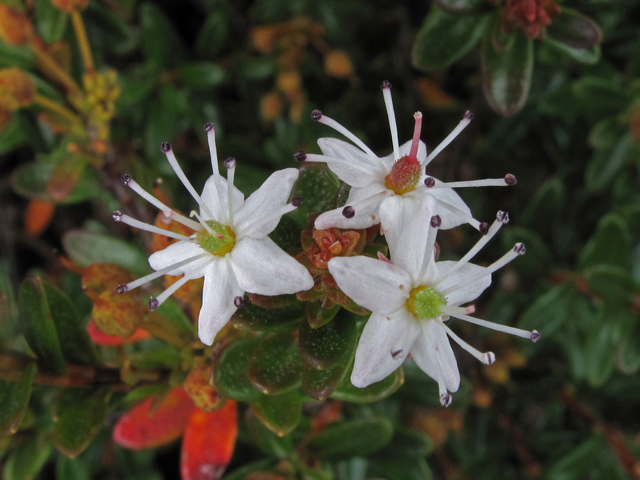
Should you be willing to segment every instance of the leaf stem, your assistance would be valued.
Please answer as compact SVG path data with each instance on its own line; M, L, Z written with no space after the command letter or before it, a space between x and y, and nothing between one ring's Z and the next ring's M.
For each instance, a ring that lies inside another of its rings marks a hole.
M77 9L70 13L73 25L85 66L86 71L91 74L94 73L95 69L90 46L81 14Z

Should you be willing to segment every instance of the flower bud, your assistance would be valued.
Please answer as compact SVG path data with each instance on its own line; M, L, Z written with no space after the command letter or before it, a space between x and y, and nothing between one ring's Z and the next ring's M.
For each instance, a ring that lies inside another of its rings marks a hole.
M275 120L281 113L282 109L282 102L280 96L278 92L274 91L267 94L262 97L260 105L261 115L265 122L271 122Z
M328 53L325 58L324 67L327 75L337 78L350 78L353 74L353 66L349 57L344 51L339 50L335 50Z
M20 69L14 67L0 70L0 110L15 111L19 109L30 105L33 101L34 96L36 92L36 88L35 84L29 75Z
M0 39L9 45L21 45L27 43L33 34L33 29L29 20L26 15L16 9L0 4Z

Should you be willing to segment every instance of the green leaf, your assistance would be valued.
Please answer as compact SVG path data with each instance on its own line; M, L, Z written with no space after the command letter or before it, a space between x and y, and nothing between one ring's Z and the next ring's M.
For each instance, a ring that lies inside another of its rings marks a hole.
M230 20L228 10L224 8L217 8L210 13L200 31L196 40L195 48L199 57L204 58L212 59L216 58L218 53L224 45L228 34Z
M81 13L85 22L89 43L93 48L97 48L122 55L132 52L138 45L138 36L129 25L121 13L116 13L99 2L89 2L88 7Z
M549 219L558 216L563 208L565 197L565 187L561 178L554 176L543 183L528 204L519 224L527 226L541 226L549 223Z
M250 404L250 408L261 422L268 428L278 436L283 436L291 432L298 424L301 418L302 406L299 394L296 390L278 395L262 395L255 401Z
M245 305L242 309L238 309L231 319L233 325L241 330L254 331L283 332L290 331L296 327L300 322L304 315L305 303L297 302L283 307L271 308L263 308L253 304L248 299Z
M38 199L48 201L52 201L47 192L47 184L55 166L51 164L34 163L32 164L27 164L17 169L12 176L12 184L14 189L18 194L30 199ZM96 198L100 192L96 177L88 169L84 169L77 183L68 197L59 203L68 204L79 203L91 199Z
M571 303L575 294L573 287L570 283L563 283L552 288L538 298L528 309L523 315L519 326L524 329L530 330L537 329L543 338L553 333L564 326L570 311Z
M222 480L246 480L249 474L256 472L268 471L274 462L274 460L270 459L263 459L258 461L250 463L234 470L230 473L224 476Z
M605 264L596 265L585 270L584 275L592 291L606 300L611 301L624 303L633 297L634 286L632 277L628 269L613 265Z
M293 215L289 214L282 216L281 220L275 230L269 234L269 237L281 248L286 251L300 247L301 239L301 231L303 231Z
M71 459L62 455L58 457L56 468L56 478L60 480L91 480L91 474L86 464L79 459Z
M333 399L355 403L369 403L377 401L387 397L400 388L404 382L404 375L403 368L401 367L384 379L369 386L364 388L358 388L352 385L348 376L336 391L331 396Z
M321 302L307 302L306 309L306 317L308 325L312 328L315 329L322 327L331 322L340 310L340 305L334 305L329 308L323 308Z
M357 331L355 322L352 315L343 310L341 314L325 325L319 328L313 328L306 322L300 327L298 340L300 351L304 359L308 364L317 369L326 369L339 365L343 365L351 360L357 343Z
M429 436L424 433L402 426L396 426L394 429L394 434L391 442L385 448L381 454L392 457L397 456L403 456L417 458L425 457L433 451L434 447L434 443Z
M322 459L329 460L344 459L356 456L367 456L379 450L389 442L393 435L393 426L387 418L381 417L370 417L331 424L311 441L308 446L310 452Z
M578 265L581 270L593 265L602 264L616 265L625 268L629 268L629 261L631 253L631 237L628 226L623 217L616 213L609 213L601 219L595 233L584 247L580 254Z
M255 415L248 415L247 422L247 426L255 442L262 451L266 454L273 457L286 458L293 449L292 437L290 435L280 436L275 434L259 421Z
M612 80L606 78L590 76L584 76L573 83L572 87L573 93L583 108L588 117L593 119L594 123L610 115L617 115L622 111L626 110L632 99L630 90L622 87L618 81Z
M570 47L577 49L589 49L595 47L600 43L602 36L600 29L594 21L574 10L563 6L560 15L554 17L551 23L547 28L547 35L553 39Z
M606 448L605 443L601 437L595 435L585 441L567 454L563 456L550 467L546 475L547 480L578 480L584 478L589 473L596 463L600 461L601 454Z
M608 148L599 149L595 151L585 171L585 182L588 190L593 192L602 190L607 187L614 179L616 175L622 168L629 152L632 146L631 136L626 134L619 137L618 141Z
M75 306L66 294L50 282L43 282L44 291L47 299L64 358L69 363L77 365L97 365L99 361L94 346L78 313Z
M265 338L253 353L249 362L248 371L249 379L254 387L266 394L272 395L282 393L296 389L300 386L303 362L297 344L295 337L289 334L271 334Z
M614 322L607 316L603 315L604 310L602 307L589 333L584 351L586 367L586 378L590 385L595 388L602 386L609 378L613 372L615 365L616 356L615 327Z
M25 339L37 357L42 369L53 374L62 375L66 372L64 359L54 323L41 279L37 277L31 277L24 280L20 286L18 303L20 308L20 317L24 330Z
M387 480L432 480L432 473L425 459L423 458L415 458L407 457L402 455L398 456L380 455L375 458L374 463L383 473Z
M601 49L599 45L593 47L588 49L582 49L574 48L568 45L559 42L548 36L546 36L543 41L544 45L552 50L567 56L576 61L588 65L595 65L600 61L601 55Z
M234 342L223 352L215 367L215 383L216 387L223 395L238 401L250 401L255 400L261 397L260 392L253 387L248 377L248 367L251 356L261 340L260 338L246 338Z
M503 237L503 245L507 248L513 248L516 243L524 243L526 250L526 254L519 257L514 261L514 265L522 275L534 277L546 269L551 259L551 253L546 243L540 235L535 231L531 229L520 227L511 227L505 230Z
M11 67L17 67L24 70L29 70L37 64L37 60L34 54L28 46L11 46L0 40L0 68Z
M127 268L139 276L148 273L149 269L147 257L136 247L129 242L107 235L80 230L72 230L63 235L63 244L66 252L75 263L81 266L87 266L93 263L113 263Z
M212 62L194 62L181 65L180 70L184 83L188 88L196 90L208 90L220 84L225 79L225 70Z
M302 379L302 384L303 390L308 396L317 400L324 400L330 397L341 383L343 382L347 373L350 372L351 364L347 363L323 370L319 370L305 363L303 368Z
M294 214L299 219L300 223L304 225L310 213L315 212L322 213L335 207L335 199L339 184L338 180L332 172L330 172L325 163L311 162L301 164L299 169L300 173L298 179L293 187L291 197L302 197L304 200L301 206L295 210Z
M493 10L492 6L484 0L436 0L437 5L444 11L452 15L476 15L489 12Z
M179 64L186 56L186 51L181 39L176 32L172 24L165 15L157 6L150 2L142 2L140 9L142 53L152 69L159 70L165 69Z
M633 326L632 327L629 332L625 333L622 337L618 345L616 358L618 367L621 371L628 375L636 373L640 368L640 326L633 318L627 318L626 324ZM624 315L630 317L633 315L625 311Z
M512 116L520 110L526 102L531 84L534 60L533 42L526 38L522 32L518 31L509 36L512 40L509 45L501 47L502 52L497 50L493 40L493 29L487 28L482 42L481 55L483 86L485 96L489 104L495 111L504 116ZM496 22L493 28L500 29L499 22Z
M71 458L75 457L84 450L102 427L106 414L111 393L110 386L86 389L69 389L62 391L57 404L55 419L54 444L59 451Z
M9 456L4 466L2 478L5 480L33 480L41 470L47 461L51 453L52 449L51 443L43 437L32 437L19 444L18 448Z
M459 17L444 12L435 5L433 5L421 29L418 33L411 53L413 66L424 71L441 70L464 57L478 42L487 28L490 16L485 15L480 17L472 16ZM463 3L461 2L446 2L450 3Z
M46 44L57 42L61 40L65 32L68 18L68 14L54 7L50 0L37 0L35 6L35 25L38 32Z
M31 396L32 383L37 371L37 366L35 362L31 362L25 368L19 380L15 383L9 383L0 380L0 419L0 438L12 434L18 430L28 406L28 403Z
M19 113L14 113L11 119L0 131L0 155L4 155L21 146L29 142L30 139L26 130L24 127L26 122ZM3 53L0 50L0 59Z

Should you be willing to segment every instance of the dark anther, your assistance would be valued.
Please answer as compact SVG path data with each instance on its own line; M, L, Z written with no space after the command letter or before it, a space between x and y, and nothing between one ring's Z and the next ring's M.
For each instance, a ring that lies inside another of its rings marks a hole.
M390 89L391 87L390 81L384 80L381 85L381 88L384 89Z
M236 164L236 159L233 157L229 157L223 162L226 169L231 169L235 168Z
M519 255L521 255L525 254L526 250L524 243L517 243L514 247L514 251Z
M402 353L403 351L404 350L401 349L391 352L391 357L395 359L398 355Z
M531 338L530 336L531 341L535 343L540 339L540 335L538 331L537 330L533 330L531 333Z
M498 211L496 217L498 221L504 224L506 224L510 221L508 212L502 211Z
M155 311L158 308L159 304L158 300L152 297L151 297L149 301L149 307L151 311Z
M113 220L118 222L120 221L122 216L123 216L123 212L118 210L117 210L113 212L112 215Z
M299 197L294 197L293 199L292 197L291 203L295 208L300 207L303 203L303 198Z
M306 160L306 153L303 151L298 151L293 155L295 160L299 162L302 162Z
M161 151L164 153L171 151L171 144L168 142L162 142L161 145Z
M517 180L515 176L512 174L507 174L504 179L506 184L511 186L517 184Z
M320 110L316 109L311 112L311 119L315 121L319 121L320 120L322 116L322 112Z
M473 112L469 110L467 110L464 115L464 119L469 120L473 120L474 116Z
M430 188L432 188L436 183L434 178L432 177L427 177L426 179L425 177L424 183L425 187Z
M479 226L479 231L484 235L486 235L488 233L489 229L489 224L486 222L481 222Z
M213 122L208 122L204 124L204 131L207 132L211 131L214 127L214 126Z
M126 284L122 284L118 286L116 290L118 292L116 293L122 294L128 291L128 288Z
M246 302L243 296L236 296L234 299L234 305L238 308L242 308L245 306Z
M440 216L438 215L434 215L433 217L432 215L430 222L431 226L435 228L439 228L441 225L442 221Z
M342 215L347 218L353 218L355 214L355 209L351 206L345 206L342 211Z
M131 180L132 179L130 175L129 174L125 174L121 176L121 180L122 184L126 186Z

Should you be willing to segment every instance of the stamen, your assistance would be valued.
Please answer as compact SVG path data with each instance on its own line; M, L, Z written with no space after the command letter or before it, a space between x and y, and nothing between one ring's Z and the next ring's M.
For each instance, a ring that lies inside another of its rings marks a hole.
M513 185L517 184L517 180L516 177L512 174L507 174L504 179L505 183L510 186Z
M397 126L391 93L389 82L385 82L382 87L384 100L388 116L392 140L394 155L394 159L397 161L400 157L399 148L399 144Z
M448 407L451 405L452 401L452 396L447 392L440 394L440 402L443 407Z
M291 205L297 208L301 206L303 203L303 198L299 197L293 197L291 201Z
M235 174L236 162L235 158L231 157L224 161L225 168L227 168L227 192L228 214L228 223L231 224L233 223L233 210L232 206L233 200L232 200L234 184L234 178Z
M472 217L467 213L452 205L439 199L437 199L438 204L448 210L462 217L465 221L476 229L480 231L480 227L481 223L477 220Z
M203 210L211 219L216 219L195 190L185 175L178 163L170 144L165 141L162 145L162 150L166 155L167 159L175 173L194 199Z
M529 331L492 322L472 317L463 313L451 312L451 316L470 323L497 331L532 340L534 343L538 341L541 335L535 330Z
M302 151L298 151L293 155L295 160L299 162L303 162L305 161L307 156L306 152Z
M444 305L441 310L445 314L448 316L459 314L465 315L466 314L471 314L475 312L475 305L471 305L466 307Z
M155 310L168 298L186 283L194 278L203 270L215 260L213 257L211 260L203 265L195 271L191 272L187 275L184 276L174 283L155 298L152 297L149 302L149 306L151 310Z
M412 158L417 158L417 155L419 146L421 130L422 122L423 117L421 112L415 112L414 115L415 122L414 129L413 137L410 151L409 156Z
M486 222L481 222L478 229L482 235L486 235L488 232L489 228L489 224Z
M163 212L165 216L174 220L194 230L198 231L202 229L201 225L178 213L164 204L146 191L128 175L123 175L122 182L130 188L141 197ZM128 183L124 183L126 179Z
M430 263L435 258L434 254L435 252L434 247L439 226L441 225L441 220L440 216L436 215L431 217L430 224L432 228L428 230L424 256L423 257L420 271L416 279L418 282L422 281Z
M210 254L206 252L191 257L162 269L140 278L127 284L121 285L117 288L118 293L122 293L130 291L140 286L156 279L169 273L169 272L210 255Z
M393 359L397 359L397 357L404 351L401 349L397 349L399 350L391 351L391 355Z
M497 218L491 226L488 231L455 265L436 281L433 286L437 285L452 274L459 270L463 266L467 264L496 234L502 226L504 224L508 222L508 213L499 211L497 215ZM506 222L504 220L506 216Z
M494 179L474 180L470 181L450 182L444 182L433 184L434 188L461 188L476 187L499 186L505 186L512 185L507 182L506 177L503 179Z
M440 325L444 328L448 335L465 350L481 362L486 365L492 365L495 361L495 354L492 352L485 352L483 353L478 350L470 345L459 337L446 325L441 321L439 321Z
M241 308L245 307L246 303L244 297L240 296L236 296L234 299L234 304L237 308Z
M218 164L217 149L215 137L215 129L213 123L210 122L205 125L205 129L207 133L207 139L209 147L210 155L215 186L219 204L224 205L224 200L222 197L222 193L220 185L220 179L221 177ZM221 222L227 224L229 223L229 219L216 219ZM229 212L232 206L228 205L228 210ZM227 189L231 192L231 188Z
M427 157L424 166L428 165L439 153L451 143L470 122L473 118L473 114L469 111L467 111L463 118L455 128Z
M518 243L509 251L498 260L477 274L468 277L462 282L460 284L454 285L445 290L440 292L445 297L452 292L468 284L475 282L481 278L494 272L501 268L518 256L525 253L525 247L523 243Z
M377 158L377 156L357 137L343 126L334 120L322 114L321 110L314 110L311 114L311 119L318 122L326 125L332 128L343 135L350 140L356 145L364 152L372 157Z
M426 188L431 188L435 186L436 184L435 179L432 177L426 177L424 181L424 184Z
M189 242L193 241L188 237L139 221L125 214L120 211L113 212L113 217L115 221L121 222L136 228L158 234L168 237Z

